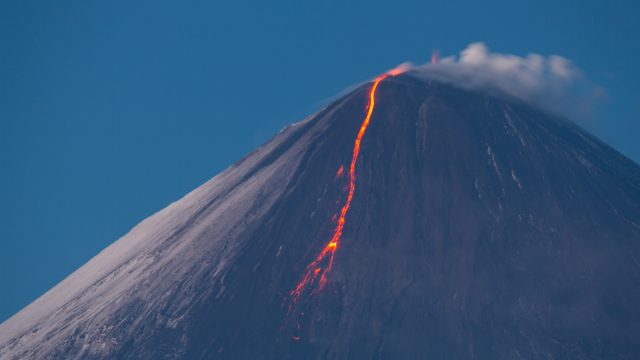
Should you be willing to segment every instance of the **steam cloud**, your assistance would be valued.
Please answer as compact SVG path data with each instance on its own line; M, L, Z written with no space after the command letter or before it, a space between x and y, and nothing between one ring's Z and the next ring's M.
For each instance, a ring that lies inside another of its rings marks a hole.
M471 44L456 57L452 56L438 60L434 56L432 63L419 66L413 68L415 74L422 77L449 83L461 88L486 92L496 95L515 98L557 115L573 117L582 117L587 116L596 100L604 98L604 90L590 83L583 75L581 71L567 59L556 55L545 57L538 54L529 54L525 57L490 52L487 46L481 42Z

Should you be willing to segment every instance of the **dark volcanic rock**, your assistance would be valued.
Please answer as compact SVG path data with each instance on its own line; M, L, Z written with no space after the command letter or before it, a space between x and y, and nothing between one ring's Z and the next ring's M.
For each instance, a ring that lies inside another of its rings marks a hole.
M154 358L248 358L274 358L587 359L640 358L640 167L573 124L523 105L403 75L384 80L378 89L376 107L356 166L357 187L327 286L314 294L305 293L289 312L290 294L307 266L330 239L335 225L332 219L344 201L348 177L335 178L339 166L349 167L355 137L365 114L369 85L361 86L303 122L292 125L268 143L181 200L149 218L27 308L0 326L0 358Z

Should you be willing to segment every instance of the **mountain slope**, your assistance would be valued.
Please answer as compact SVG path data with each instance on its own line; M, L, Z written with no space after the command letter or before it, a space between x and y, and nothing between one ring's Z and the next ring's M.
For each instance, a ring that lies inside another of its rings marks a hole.
M574 125L526 106L403 74L380 81L370 125L363 137L354 174L358 182L326 285L307 289L295 300L291 294L312 262L330 240L350 182L347 172L371 93L371 84L364 84L306 120L286 128L267 144L174 204L147 219L39 299L0 326L0 358L415 358L470 359L520 358L637 358L640 354L640 198L640 167Z

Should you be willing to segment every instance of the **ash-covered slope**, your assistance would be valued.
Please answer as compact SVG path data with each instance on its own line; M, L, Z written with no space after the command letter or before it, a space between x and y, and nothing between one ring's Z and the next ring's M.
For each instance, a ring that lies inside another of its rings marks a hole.
M588 359L640 357L640 215L640 167L574 125L528 107L404 75L383 79L375 95L376 105L362 143L355 170L357 185L326 286L306 290L293 302L291 292L302 279L306 269L331 239L349 184L348 169L370 95L371 83L360 87L303 122L290 126L266 145L177 202L148 219L17 315L0 325L0 359L111 358L431 358L442 359L565 358Z

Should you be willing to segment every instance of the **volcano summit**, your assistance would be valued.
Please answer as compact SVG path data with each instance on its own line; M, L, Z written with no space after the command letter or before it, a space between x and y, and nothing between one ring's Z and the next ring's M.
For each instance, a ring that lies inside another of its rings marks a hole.
M410 71L382 76L351 91L309 118L286 128L271 141L170 206L147 219L26 308L0 325L0 359L129 359L290 358L571 359L640 358L640 167L569 121L520 102L423 78Z

